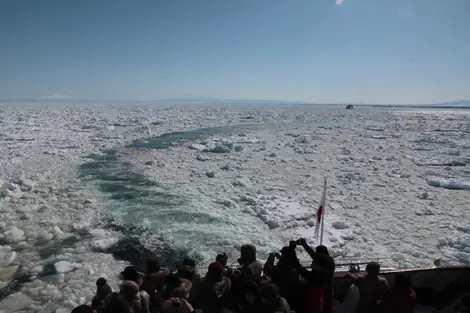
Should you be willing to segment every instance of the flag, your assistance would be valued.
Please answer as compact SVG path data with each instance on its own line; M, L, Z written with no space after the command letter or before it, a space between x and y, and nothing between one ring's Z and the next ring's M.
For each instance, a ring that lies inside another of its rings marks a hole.
M323 226L325 210L326 198L326 176L324 179L324 187L322 197L318 208L316 214L315 235L316 240L318 240L320 229L321 227L321 233L322 231L321 238L321 242L323 238Z

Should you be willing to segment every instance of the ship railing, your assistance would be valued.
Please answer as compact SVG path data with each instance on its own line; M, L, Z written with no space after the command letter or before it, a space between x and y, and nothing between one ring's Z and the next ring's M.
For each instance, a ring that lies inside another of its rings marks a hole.
M369 258L344 258L335 259L336 271L339 272L349 271L352 272L364 272L367 264L372 261L377 262L381 267L381 271L394 270L410 269L419 267L418 265L404 258L385 257ZM307 268L311 267L312 260L300 260L301 265ZM197 272L204 275L207 271L207 267L197 267ZM240 265L236 262L228 266L233 269L237 268Z

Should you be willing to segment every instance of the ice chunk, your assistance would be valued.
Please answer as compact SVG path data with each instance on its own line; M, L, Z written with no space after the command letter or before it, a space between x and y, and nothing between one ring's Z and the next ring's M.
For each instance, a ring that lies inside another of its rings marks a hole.
M117 243L120 240L117 238L108 238L104 239L101 239L92 241L90 245L94 250L103 251L104 251Z
M0 310L4 310L7 312L14 312L28 307L32 302L31 298L28 297L28 296L21 292L17 292L17 293L12 294L7 297L1 302L0 303Z
M99 237L105 237L109 234L105 231L107 230L101 229L93 229L89 230L89 233L94 236Z
M10 266L8 267L0 268L0 281L7 282L11 280L17 271L19 267L17 266Z
M56 225L52 228L52 232L54 236L54 237L59 239L64 237L64 233L63 232L60 228L60 227Z
M247 185L247 183L242 179L237 179L231 183L233 184L231 185L235 186L246 187Z
M214 178L216 175L217 174L213 171L206 171L205 175L209 178Z
M54 264L57 274L58 273L67 273L72 271L76 269L76 264L66 261L60 261Z
M427 182L430 186L456 190L470 190L470 182L466 182L448 179L438 177L427 178Z
M7 242L15 243L20 242L24 240L24 235L25 235L24 231L14 226L7 231L5 235L5 238Z
M207 146L206 145L194 143L189 146L189 148L194 150L201 151L201 152L207 150Z
M196 158L198 161L207 161L211 159L208 157L208 156L200 154L198 154Z
M3 267L8 266L13 262L17 255L15 251L11 251L11 247L7 246L0 246L0 267Z
M333 221L335 222L331 222L333 223L331 224L333 228L338 229L344 229L348 228L348 225L343 221Z
M211 149L211 152L216 153L227 153L231 151L231 148L226 145L216 145L215 147Z
M43 233L38 235L36 242L39 246L40 245L44 244L48 242L54 238L54 235L50 233Z
M25 187L26 190L32 190L34 188L35 184L32 180L28 179L21 179L21 181L20 182L23 187Z

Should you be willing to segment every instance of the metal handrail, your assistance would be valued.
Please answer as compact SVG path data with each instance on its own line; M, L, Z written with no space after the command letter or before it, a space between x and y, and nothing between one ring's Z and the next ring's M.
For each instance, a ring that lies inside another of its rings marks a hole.
M393 261L398 266L392 269L399 269L418 268L418 265L404 258L388 257L379 257L377 258L342 258L338 260L335 260L336 264L335 264L337 269L339 268L355 266L363 265L367 265L369 262L373 261L377 262L381 267L387 261ZM307 268L309 268L313 260L300 260L301 265ZM198 273L204 275L207 271L207 267L198 266L197 269ZM238 263L235 262L230 264L229 268L233 268L238 267Z
M405 266L407 264L413 267L419 267L418 265L408 260L403 258L385 257L379 257L377 258L342 258L336 262L336 268L340 267L344 267L354 265L367 265L369 262L374 261L381 265L385 263L384 261L393 261L398 265L397 269L410 268ZM301 263L304 266L309 266L312 261L303 260Z

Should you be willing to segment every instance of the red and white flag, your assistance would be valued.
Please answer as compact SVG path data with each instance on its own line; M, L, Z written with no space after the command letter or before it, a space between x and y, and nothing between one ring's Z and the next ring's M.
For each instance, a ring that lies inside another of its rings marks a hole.
M318 208L316 214L315 235L317 241L320 233L320 227L321 229L321 242L323 238L323 227L324 219L326 204L326 188L327 182L325 176L324 181L324 187L322 197Z

